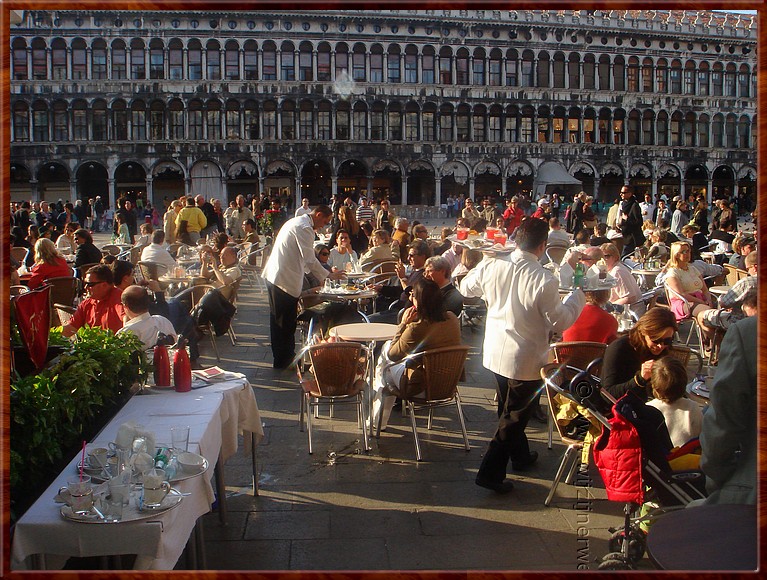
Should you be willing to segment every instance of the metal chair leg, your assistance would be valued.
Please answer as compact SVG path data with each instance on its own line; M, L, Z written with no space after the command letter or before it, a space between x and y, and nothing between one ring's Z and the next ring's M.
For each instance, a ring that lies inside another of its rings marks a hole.
M407 403L408 409L410 416L413 433L416 452L416 458L418 462L422 459L420 445L417 432L416 422L415 411L413 403L408 401Z
M358 401L358 411L362 418L361 425L363 436L364 449L366 452L371 450L370 442L368 436L368 431L367 426L365 423L365 415L363 407L365 402L362 391L357 395Z
M549 506L558 486L558 485L562 478L567 467L567 465L576 448L574 445L569 445L563 456L554 479L548 495L544 503L545 506Z
M309 454L313 454L312 439L312 408L311 397L307 392L306 397L306 420L308 436L308 440Z
M455 400L456 404L463 437L465 445L465 449L468 453L470 451L470 447L467 433L465 424L465 420L461 405L460 396L456 390L456 396Z

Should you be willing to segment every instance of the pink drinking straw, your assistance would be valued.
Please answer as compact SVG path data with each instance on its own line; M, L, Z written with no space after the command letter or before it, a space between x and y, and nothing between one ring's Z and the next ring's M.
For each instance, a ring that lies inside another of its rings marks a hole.
M85 458L86 446L86 442L84 439L82 447L82 454L80 468L80 475L79 473L80 482L82 482L83 476L84 462Z

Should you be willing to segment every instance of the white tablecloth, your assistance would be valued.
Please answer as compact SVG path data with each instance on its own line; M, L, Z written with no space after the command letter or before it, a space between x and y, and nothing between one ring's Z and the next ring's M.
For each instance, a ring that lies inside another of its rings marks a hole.
M120 425L127 421L135 421L155 433L157 444L170 443L170 427L174 425L190 425L189 450L203 455L209 461L209 471L204 475L173 484L180 492L192 494L184 497L179 507L159 514L148 520L115 524L87 524L64 520L59 513L60 505L52 501L58 490L76 470L79 454L16 524L11 555L11 569L24 569L30 566L30 556L43 553L45 567L51 569L61 568L69 557L126 554L138 554L135 569L172 569L180 556L198 518L209 511L214 498L211 482L214 467L220 456L223 462L236 452L238 445L237 433L243 433L246 446L250 445L250 433L254 433L257 443L263 436L260 416L251 384L243 378L212 385L186 393L169 390L160 393L134 396L92 442L103 446L113 441Z

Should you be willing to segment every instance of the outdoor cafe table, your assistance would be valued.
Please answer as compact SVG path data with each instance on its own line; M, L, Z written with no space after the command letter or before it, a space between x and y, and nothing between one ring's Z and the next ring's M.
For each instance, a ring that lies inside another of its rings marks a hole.
M712 286L709 288L709 292L717 297L717 301L728 292L732 287L728 285L718 285L716 286Z
M243 432L246 449L259 442L263 435L260 415L252 387L245 378L212 384L186 393L178 393L173 390L150 389L151 394L133 396L95 438L93 444L103 447L114 440L120 425L133 420L155 434L156 444L169 444L171 425L190 425L189 450L205 457L209 464L208 473L172 484L182 493L188 493L176 508L157 513L155 517L144 520L112 524L72 522L64 519L59 512L61 505L54 502L54 497L69 477L76 474L80 455L76 456L29 510L20 518L15 527L11 555L11 569L41 568L61 569L69 557L79 557L136 554L134 569L173 569L195 527L198 518L209 511L215 496L210 480L213 466L220 461L221 465L238 450L238 432Z
M332 335L346 341L362 342L368 344L372 357L376 342L388 340L395 336L399 325L386 323L352 323L337 326L331 329ZM375 364L374 360L369 360L368 395L368 399L369 411L368 416L372 416L373 387ZM371 419L370 424L370 429L371 437L373 434L373 422Z
M648 290L654 287L657 275L661 272L661 268L644 268L639 267L631 269L631 273L638 279L641 290Z

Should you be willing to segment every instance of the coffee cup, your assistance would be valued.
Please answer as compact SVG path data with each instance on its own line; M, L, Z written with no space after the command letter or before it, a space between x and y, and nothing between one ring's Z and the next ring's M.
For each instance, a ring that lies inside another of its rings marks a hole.
M92 468L101 468L106 467L107 462L108 458L108 454L109 450L103 447L97 447L89 450L88 455L89 463Z
M74 514L79 515L90 513L93 503L93 491L90 475L83 475L68 479L66 487L60 488L59 493L68 492L69 498L68 504L70 505Z
M142 503L144 507L153 508L159 507L164 499L170 491L170 483L165 480L166 475L164 470L160 469L153 469L144 475L143 482L143 488Z

